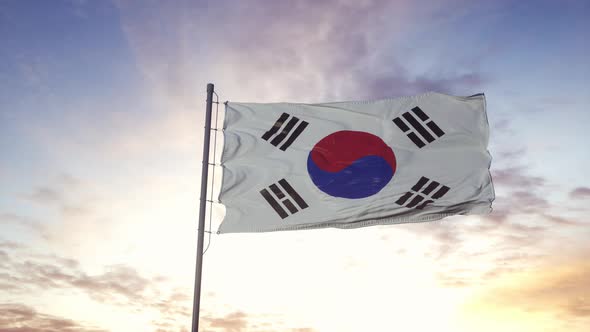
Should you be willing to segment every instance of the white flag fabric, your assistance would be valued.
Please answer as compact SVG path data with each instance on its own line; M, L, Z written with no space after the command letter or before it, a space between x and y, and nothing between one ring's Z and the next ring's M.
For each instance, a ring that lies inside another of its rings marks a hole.
M430 221L458 214L490 214L494 193L490 173L491 156L487 150L489 131L484 94L458 97L431 92L423 95L384 100L311 104L281 103L227 103L224 124L224 145L222 157L223 177L220 200L226 207L226 214L219 228L218 233L257 232L309 229L326 227L351 228L375 225Z

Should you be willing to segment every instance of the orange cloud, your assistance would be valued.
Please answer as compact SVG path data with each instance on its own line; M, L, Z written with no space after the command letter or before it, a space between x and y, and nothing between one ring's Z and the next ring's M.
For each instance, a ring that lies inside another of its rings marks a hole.
M586 261L564 266L549 267L524 276L515 280L515 284L511 287L495 289L492 296L491 301L503 306L514 306L532 311L552 312L561 315L590 318L590 263Z
M553 264L547 264L540 268L521 273L509 275L490 286L485 288L484 292L471 300L465 308L466 317L479 317L471 323L479 325L492 325L496 327L509 326L520 326L520 331L553 331L557 330L582 331L590 324L590 262L583 259Z

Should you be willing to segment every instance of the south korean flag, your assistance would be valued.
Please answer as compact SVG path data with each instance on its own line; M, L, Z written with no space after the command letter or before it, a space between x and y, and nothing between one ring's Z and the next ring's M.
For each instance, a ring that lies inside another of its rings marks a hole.
M489 169L492 158L487 150L489 131L484 94L458 97L435 93L428 93L423 95L383 100L314 104L278 103L226 103L222 163L224 171L220 199L227 209L219 233L279 231L330 227L351 228L375 225L430 221L458 214L490 214L494 193Z

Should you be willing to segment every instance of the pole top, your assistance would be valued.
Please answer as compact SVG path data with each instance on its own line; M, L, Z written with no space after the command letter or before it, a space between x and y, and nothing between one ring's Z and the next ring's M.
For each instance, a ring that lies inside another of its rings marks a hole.
M214 90L214 84L212 83L208 83L207 86L207 92L213 92Z

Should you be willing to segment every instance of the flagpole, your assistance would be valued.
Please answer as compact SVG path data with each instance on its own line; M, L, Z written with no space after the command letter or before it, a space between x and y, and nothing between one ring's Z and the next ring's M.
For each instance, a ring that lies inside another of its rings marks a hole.
M211 123L212 105L213 101L214 85L210 82L207 86L207 92L206 111L205 124L202 165L201 188L200 203L198 227L198 239L196 257L195 279L193 304L192 323L191 332L198 332L200 307L201 284L204 240L204 231L207 197L208 174L209 164L209 153L210 141Z

